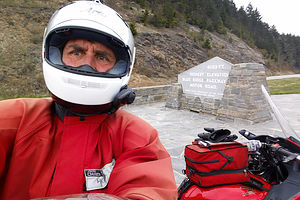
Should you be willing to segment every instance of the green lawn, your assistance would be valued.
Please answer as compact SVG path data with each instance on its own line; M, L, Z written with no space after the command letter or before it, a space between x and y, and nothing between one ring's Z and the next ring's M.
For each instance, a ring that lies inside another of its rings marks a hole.
M283 79L267 80L270 91L271 96L272 95L283 94L300 94L300 78L285 78L287 79Z

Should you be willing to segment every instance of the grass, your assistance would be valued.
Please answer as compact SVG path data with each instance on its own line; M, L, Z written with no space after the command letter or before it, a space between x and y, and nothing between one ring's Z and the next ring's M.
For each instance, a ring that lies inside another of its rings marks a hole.
M272 95L285 94L300 94L300 78L288 78L284 79L280 79L268 80L268 85L270 90L270 94Z

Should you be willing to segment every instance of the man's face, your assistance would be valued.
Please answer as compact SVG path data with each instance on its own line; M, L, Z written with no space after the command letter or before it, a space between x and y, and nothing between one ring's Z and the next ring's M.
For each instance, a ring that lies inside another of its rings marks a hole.
M98 42L92 42L87 40L81 39L72 39L67 42L63 50L62 60L65 65L76 67L86 64L90 66L99 72L106 72L110 70L114 65L116 61L116 57L114 53L111 49L104 45Z

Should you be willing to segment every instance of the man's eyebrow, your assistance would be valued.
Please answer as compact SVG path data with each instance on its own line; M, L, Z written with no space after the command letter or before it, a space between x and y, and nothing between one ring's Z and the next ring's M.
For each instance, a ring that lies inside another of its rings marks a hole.
M96 50L95 53L97 54L104 55L113 56L115 55L107 51L103 50Z
M71 45L67 45L66 48L68 49L72 48L78 50L85 50L82 46L75 44L69 44Z

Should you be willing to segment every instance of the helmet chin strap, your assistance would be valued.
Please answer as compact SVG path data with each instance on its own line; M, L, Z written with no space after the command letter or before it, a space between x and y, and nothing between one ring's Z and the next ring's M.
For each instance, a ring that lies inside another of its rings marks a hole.
M81 117L81 120L84 120L84 117L93 115L102 114L104 113L111 114L115 112L122 106L126 104L131 104L134 100L136 95L132 88L131 88L126 85L124 85L120 90L118 94L117 94L112 102L102 105L84 105L72 103L63 100L55 96L55 95L51 93L51 96L54 101L54 105L55 111L60 120L63 121L65 116L77 116Z
M132 104L135 99L136 95L133 89L128 86L129 85L125 85L121 87L120 91L115 97L112 103L112 106L108 114L114 113L118 108L126 104Z

